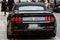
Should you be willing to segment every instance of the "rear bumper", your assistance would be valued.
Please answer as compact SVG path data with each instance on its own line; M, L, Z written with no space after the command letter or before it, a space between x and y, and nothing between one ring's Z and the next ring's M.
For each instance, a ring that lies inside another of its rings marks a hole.
M55 35L54 31L56 30L52 31L54 30L50 31L45 31L47 30L43 31L24 31L12 33L11 35L7 35L8 38L12 38L23 39L34 39L43 38L48 37L46 38L50 37L54 37Z
M51 24L43 24L45 28L42 29L38 29L38 30L28 30L27 28L26 30L19 30L19 29L17 29L17 32L14 32L15 29L13 28L14 26L12 26L13 29L11 30L11 34L7 31L7 36L8 38L17 38L17 39L37 39L42 37L42 38L45 38L45 37L54 37L56 35L56 26L52 26L53 25L52 23ZM26 24L24 26L21 27L25 27ZM52 26L52 28L48 28ZM26 28L29 26L26 26ZM47 27L46 25L48 25ZM51 26L48 26L51 25ZM42 25L42 24L41 25ZM15 25L16 26L16 25ZM18 26L17 27L18 27ZM20 27L20 26L19 26ZM43 26L42 26L43 27ZM9 29L8 30L9 30Z

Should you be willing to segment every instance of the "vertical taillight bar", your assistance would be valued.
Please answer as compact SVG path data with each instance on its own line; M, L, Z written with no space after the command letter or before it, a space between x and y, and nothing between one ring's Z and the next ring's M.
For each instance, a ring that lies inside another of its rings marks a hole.
M19 16L15 16L17 17L12 17L11 20L13 22L21 22L21 17Z
M46 16L45 19L47 21L54 21L54 17L52 16Z

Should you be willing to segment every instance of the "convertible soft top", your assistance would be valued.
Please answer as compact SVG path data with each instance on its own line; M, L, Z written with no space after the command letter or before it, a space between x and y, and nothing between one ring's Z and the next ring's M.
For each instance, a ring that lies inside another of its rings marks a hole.
M33 6L31 5L35 6L33 5L37 6L41 6L44 5L45 7L45 4L44 3L40 3L28 2L21 2L23 3L18 3L15 5L24 6Z

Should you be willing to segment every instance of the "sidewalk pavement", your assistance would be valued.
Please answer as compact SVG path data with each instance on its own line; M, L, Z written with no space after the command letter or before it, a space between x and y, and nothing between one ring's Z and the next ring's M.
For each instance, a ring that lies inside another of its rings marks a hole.
M5 40L6 39L7 40L7 19L8 13L5 17L4 15L4 12L0 12L0 40Z

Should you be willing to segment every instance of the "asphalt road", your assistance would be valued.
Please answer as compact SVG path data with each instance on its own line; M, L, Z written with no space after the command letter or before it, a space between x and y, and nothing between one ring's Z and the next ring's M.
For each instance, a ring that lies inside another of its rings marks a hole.
M7 37L7 31L6 33L7 29L7 20L6 20L8 15L4 16L4 13L0 12L0 40L8 40ZM55 38L47 39L33 39L35 40L60 40L60 20L59 16L60 18L60 13L52 13L55 15L57 22L57 34ZM32 40L32 39L28 39L31 40ZM7 12L7 14L8 14L8 13Z
M56 16L57 24L57 33L56 37L60 38L60 13L54 13L55 18Z

